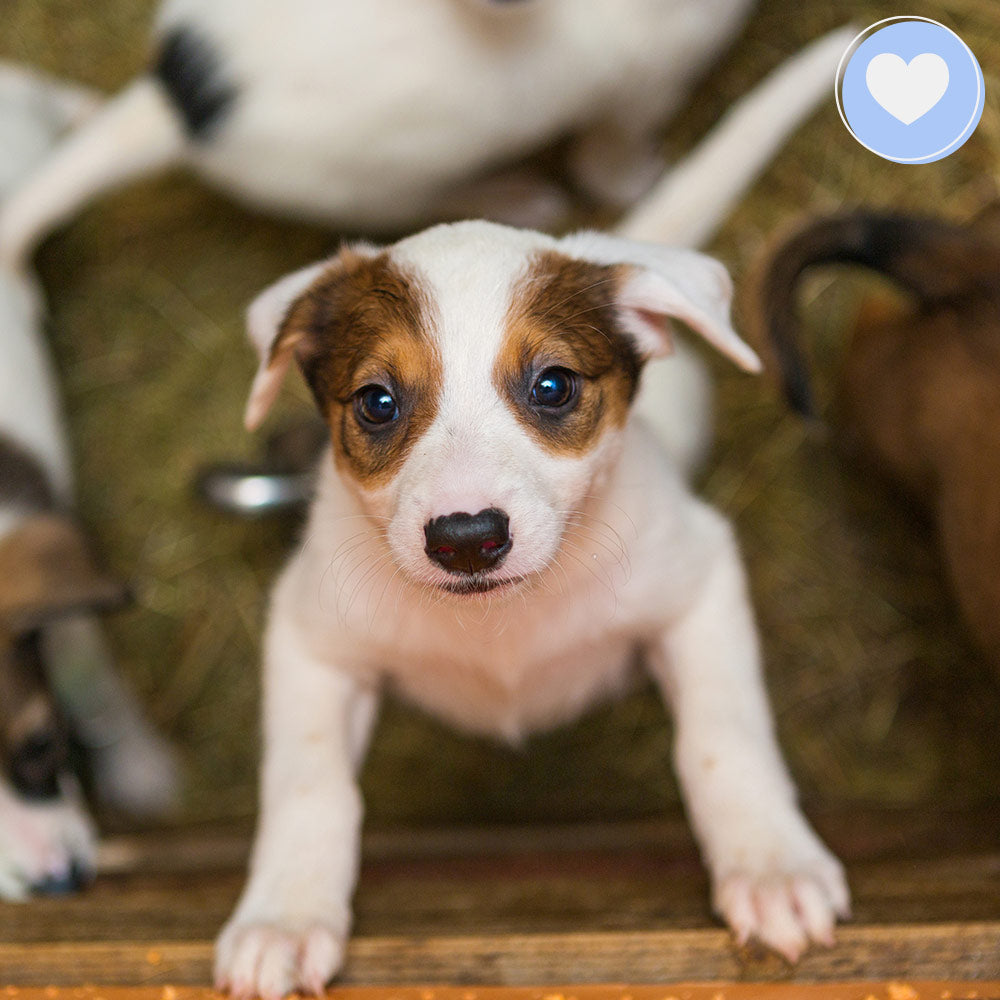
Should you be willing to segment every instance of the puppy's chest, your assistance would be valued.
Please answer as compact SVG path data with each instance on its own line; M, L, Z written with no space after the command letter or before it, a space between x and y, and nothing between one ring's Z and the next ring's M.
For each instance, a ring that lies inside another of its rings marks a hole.
M408 636L385 651L380 668L391 689L433 714L465 730L515 741L526 735L571 720L595 702L618 694L628 685L635 662L635 640L629 635L610 629L602 634L561 629L557 622L517 621L517 614L501 628L492 625L479 629L467 622L446 631L436 627L410 629Z

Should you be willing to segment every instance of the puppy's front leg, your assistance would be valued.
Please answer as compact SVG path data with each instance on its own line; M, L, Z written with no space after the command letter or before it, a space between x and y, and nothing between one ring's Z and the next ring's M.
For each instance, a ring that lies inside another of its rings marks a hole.
M216 984L239 997L260 996L270 1000L297 989L319 993L341 966L350 923L350 902L357 876L362 803L354 775L365 748L377 705L377 696L349 674L312 655L293 616L281 612L280 594L276 594L276 609L265 639L264 672L264 747L259 824L251 862L251 876L235 911L216 945Z
M675 711L675 764L689 815L712 878L714 908L734 929L740 944L753 936L795 962L810 941L831 944L835 916L848 916L849 896L841 865L824 846L798 809L795 792L778 749L761 674L758 642L739 555L728 525L707 508L709 571L684 614L661 639L651 658L651 667Z

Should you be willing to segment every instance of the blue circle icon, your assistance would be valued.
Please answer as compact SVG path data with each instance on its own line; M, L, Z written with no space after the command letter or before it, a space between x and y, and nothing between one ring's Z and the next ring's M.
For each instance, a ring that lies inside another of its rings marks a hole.
M944 158L962 146L978 125L985 103L985 86L982 71L972 51L953 31L938 22L923 17L894 17L873 24L854 39L842 58L837 77L837 105L845 125L862 145L881 157L899 163L929 163Z

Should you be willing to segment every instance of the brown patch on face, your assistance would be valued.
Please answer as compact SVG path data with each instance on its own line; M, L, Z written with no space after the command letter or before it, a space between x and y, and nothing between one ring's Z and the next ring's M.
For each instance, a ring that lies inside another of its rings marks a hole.
M345 250L335 266L294 303L274 343L273 354L287 349L289 338L296 344L296 358L321 412L330 425L337 465L366 487L377 488L392 479L412 447L432 421L437 410L442 374L441 362L427 330L431 306L415 278L404 273L385 253L370 258ZM387 423L373 426L362 419L357 402L359 392L367 386L384 386L396 401L399 416Z
M638 386L642 362L631 339L619 327L614 300L615 290L623 276L618 268L575 260L554 251L538 254L521 286L515 290L506 325L506 335L494 371L494 383L521 422L546 449L557 454L575 455L587 452L608 428L622 428ZM563 368L575 374L576 395L568 405L558 408L542 407L532 400L532 389L538 376L548 368Z

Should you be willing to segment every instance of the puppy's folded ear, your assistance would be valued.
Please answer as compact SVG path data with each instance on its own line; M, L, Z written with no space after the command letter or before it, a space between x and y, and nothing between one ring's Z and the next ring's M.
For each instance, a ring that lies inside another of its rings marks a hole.
M381 249L364 241L346 246L335 256L287 275L261 293L250 305L247 312L248 335L258 354L259 366L251 388L244 416L244 423L248 430L255 430L263 421L276 398L289 365L296 354L301 359L307 348L302 342L308 338L308 331L291 323L296 306L305 300L314 284L320 290L329 290L358 260L376 256Z
M258 353L259 364L250 392L244 416L245 427L251 432L261 425L276 398L294 353L294 348L302 336L301 331L291 332L284 328L284 323L295 301L334 263L328 260L314 264L287 275L258 295L247 310L247 335Z
M78 611L110 609L124 604L128 595L124 585L99 570L91 555L80 528L67 517L56 514L39 514L28 518L0 540L0 622L12 635L30 632L55 618Z
M712 258L694 251L639 242L596 232L582 232L565 237L560 243L561 249L572 257L619 269L620 276L615 298L622 328L633 337L640 351L649 358L667 354L671 351L670 320L675 319L684 323L746 371L757 372L763 367L758 355L732 328L730 317L732 283L724 266Z

